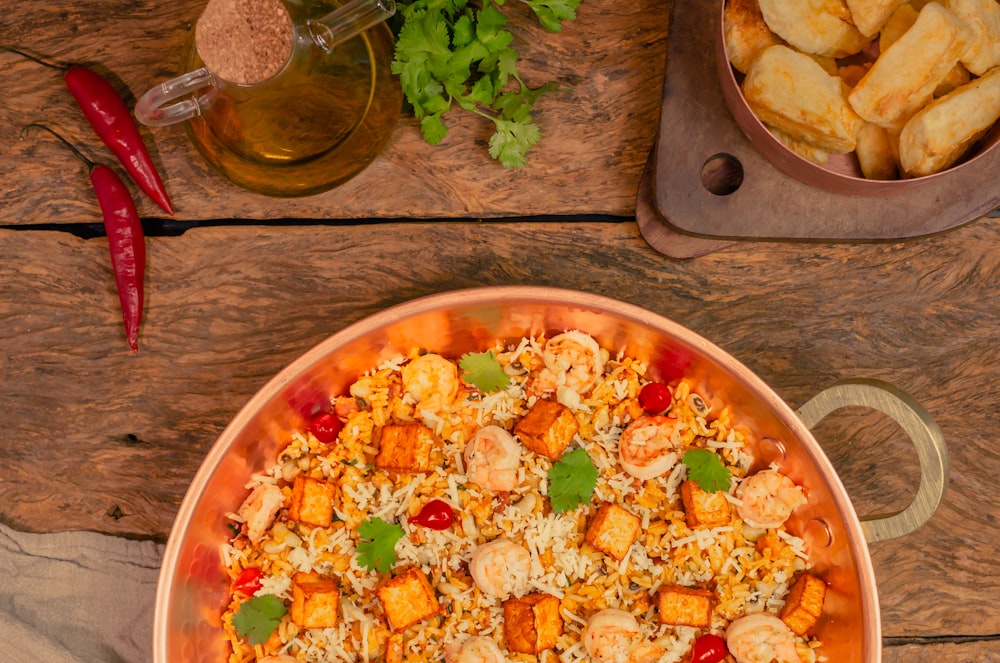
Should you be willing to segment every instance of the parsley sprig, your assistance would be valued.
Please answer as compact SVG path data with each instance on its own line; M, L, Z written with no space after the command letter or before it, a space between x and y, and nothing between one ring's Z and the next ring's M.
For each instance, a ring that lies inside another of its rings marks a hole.
M548 473L549 484L547 491L553 511L557 513L563 513L590 501L598 480L598 471L586 450L581 447L565 454L553 464Z
M264 594L253 598L243 603L233 616L232 625L239 636L246 637L251 645L259 645L266 642L280 623L282 617L287 613L287 609L282 601L277 596L270 594Z
M701 489L707 492L728 491L731 479L731 474L717 454L707 449L689 449L682 458L682 462L688 467L688 477L697 483Z
M404 535L404 530L400 525L387 522L377 517L373 517L360 524L357 530L360 540L356 547L359 564L370 571L375 570L381 573L387 573L396 562L395 545Z
M463 372L462 379L484 393L490 393L504 390L509 386L510 380L499 361L495 358L492 351L481 353L469 353L462 355L459 361L459 366Z
M442 117L454 105L492 121L495 128L488 145L489 155L509 169L526 166L528 152L540 139L541 133L532 116L533 105L541 95L558 89L558 84L550 82L533 89L524 82L517 69L518 54L511 46L513 39L507 18L499 8L505 0L483 0L479 8L466 0L405 0L397 4L402 23L397 33L392 71L399 76L403 93L420 122L422 136L431 146L440 143L449 131ZM532 9L541 25L550 32L560 32L563 21L574 19L580 0L521 0Z

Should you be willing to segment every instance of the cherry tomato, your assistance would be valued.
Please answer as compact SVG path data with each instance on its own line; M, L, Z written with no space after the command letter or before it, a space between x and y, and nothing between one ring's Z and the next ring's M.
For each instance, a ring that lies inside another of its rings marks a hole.
M425 527L436 530L444 530L449 528L452 524L454 520L454 512L451 506L445 501L439 499L435 499L426 503L417 515L409 519L409 522Z
M717 663L725 658L727 653L727 649L725 641L721 637L707 632L696 639L693 646L692 651L691 663Z
M240 593L251 597L255 592L261 588L263 573L259 568L253 567L247 567L239 574L233 583L232 588L232 593Z
M672 402L672 395L669 388L664 384L656 382L652 382L645 385L639 392L638 399L639 404L645 412L656 415L665 412Z
M321 443L328 444L335 441L342 427L342 422L332 413L324 413L313 419L309 426L309 430Z

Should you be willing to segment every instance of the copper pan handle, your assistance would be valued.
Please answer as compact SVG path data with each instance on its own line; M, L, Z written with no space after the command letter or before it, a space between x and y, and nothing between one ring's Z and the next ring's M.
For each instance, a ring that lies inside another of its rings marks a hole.
M837 383L819 393L797 410L797 414L809 429L835 410L848 406L868 407L888 415L899 424L915 446L920 464L920 483L913 501L900 512L861 518L862 529L868 542L880 541L904 536L924 524L934 513L941 501L948 484L949 458L943 435L929 413L907 393L890 384L872 379L857 379Z

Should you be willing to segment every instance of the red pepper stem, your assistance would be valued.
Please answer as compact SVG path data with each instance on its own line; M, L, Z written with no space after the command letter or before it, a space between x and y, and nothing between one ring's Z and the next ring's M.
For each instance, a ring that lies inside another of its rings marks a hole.
M56 64L42 59L19 49L4 45L0 45L0 51L5 51L13 53L38 64L65 72L69 69L69 66Z
M31 128L39 128L48 132L54 136L67 147L82 161L87 165L89 170L93 170L97 164L86 156L74 145L67 140L61 135L46 125L39 123L30 123L22 128L19 138L23 139L26 131Z

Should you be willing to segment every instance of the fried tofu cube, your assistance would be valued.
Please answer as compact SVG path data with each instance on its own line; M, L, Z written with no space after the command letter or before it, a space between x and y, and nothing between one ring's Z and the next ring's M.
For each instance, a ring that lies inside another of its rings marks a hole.
M779 617L798 635L805 636L816 624L822 613L827 586L823 580L809 573L803 573L790 589Z
M707 589L695 588L678 585L662 586L657 593L657 602L660 624L689 626L699 628L709 628L711 624L714 598L711 591Z
M722 491L709 492L704 490L694 481L688 480L681 484L681 495L688 527L692 529L718 527L728 524L731 518L729 503Z
M416 473L429 471L431 467L431 456L435 443L434 433L428 427L418 423L409 423L405 424L389 424L382 428L378 452L375 459L375 465L379 468L392 471Z
M619 561L623 559L640 532L641 519L630 511L613 503L605 503L600 506L588 526L584 540L595 548Z
M560 458L578 430L578 424L572 410L556 401L538 399L523 418L519 420L515 427L515 433L523 444L530 450L554 461Z
M293 598L290 610L290 616L293 622L301 628L306 629L336 627L338 618L340 593L337 581L324 577L317 573L295 573L292 582L292 594Z
M333 483L319 479L299 475L294 480L289 511L289 518L298 522L319 527L328 527L332 522L336 487Z
M416 623L439 613L440 607L433 588L424 573L416 567L409 567L405 571L385 582L375 590L389 625L393 631L401 631Z
M555 596L543 593L533 593L520 598L509 599L503 602L504 620L504 634L508 649L513 652L528 654L535 654L554 648L563 631L563 622L560 612L561 601Z

